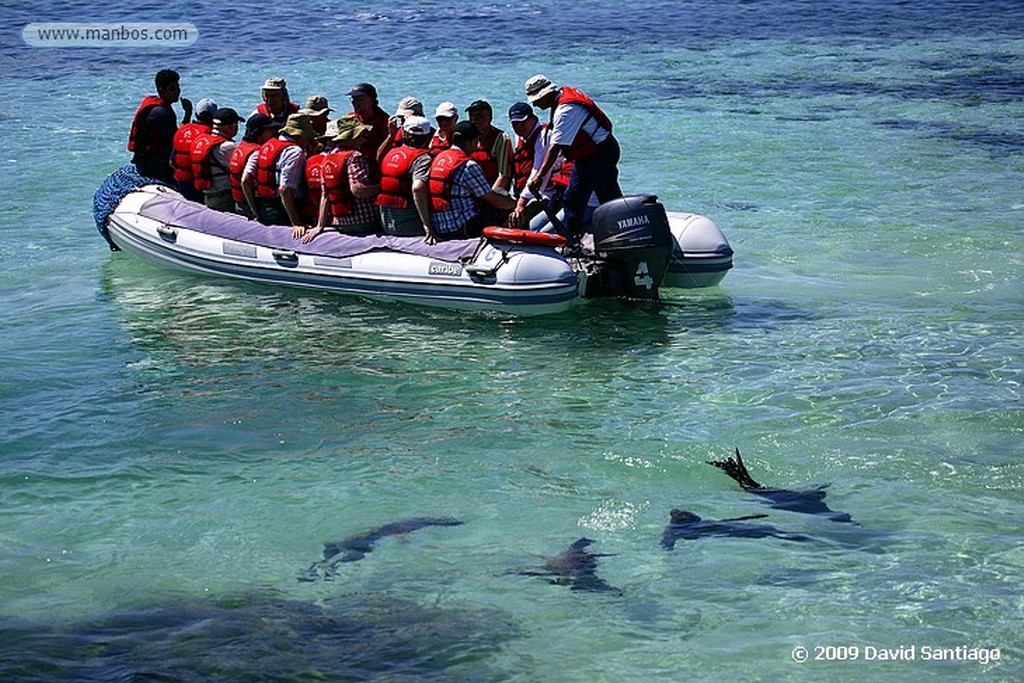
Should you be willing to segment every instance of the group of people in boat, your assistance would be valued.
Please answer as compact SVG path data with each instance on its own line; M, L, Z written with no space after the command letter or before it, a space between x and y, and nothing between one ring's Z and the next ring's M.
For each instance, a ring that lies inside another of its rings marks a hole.
M127 145L139 174L173 185L186 197L217 210L235 212L268 224L292 226L294 236L307 243L327 229L352 234L382 234L423 237L430 242L479 236L484 226L495 225L536 229L559 206L564 213L561 225L570 239L579 240L589 203L604 203L622 196L618 181L619 148L608 116L585 93L537 74L525 82L526 102L515 102L507 113L515 138L493 125L493 107L483 99L466 106L468 120L460 121L457 105L447 101L436 106L433 122L425 116L422 101L412 96L401 98L393 115L382 109L375 86L361 82L347 91L353 110L335 119L326 97L313 94L302 106L292 101L284 78L268 78L261 87L261 101L247 118L207 97L193 104L181 96L180 75L173 70L161 70L155 77L157 94L145 97L135 113ZM172 105L178 101L184 110L180 127ZM551 111L548 121L542 124L534 108Z

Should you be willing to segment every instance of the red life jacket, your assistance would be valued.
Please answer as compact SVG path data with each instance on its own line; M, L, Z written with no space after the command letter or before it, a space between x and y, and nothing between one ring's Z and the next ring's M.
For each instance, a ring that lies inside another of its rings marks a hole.
M567 188L571 178L574 162L563 159L562 163L553 171L548 182L556 187Z
M528 179L534 168L534 148L537 138L548 127L544 124L535 127L528 137L518 139L513 155L514 185L516 192L520 194L525 187Z
M231 191L233 199L238 203L244 204L246 201L242 185L242 176L249 157L260 149L260 145L254 142L242 141L236 147L229 159L229 178L231 185Z
M498 159L492 155L494 145L500 133L498 129L492 126L486 135L479 138L477 145L473 150L470 156L479 164L484 172L484 176L489 184L493 184L497 179L499 174Z
M377 107L370 119L365 121L360 118L360 122L372 126L372 130L367 133L359 150L368 161L375 160L377 151L382 143L388 136L388 122L390 118L388 114L378 107ZM350 114L355 115L355 111Z
M427 149L405 146L401 146L390 151L385 157L381 165L381 190L376 199L376 205L398 208L407 208L413 203L412 196L412 179L410 173L413 162L424 154L429 154Z
M199 134L194 143L191 152L191 161L194 178L193 183L197 190L209 190L212 186L212 166L214 162L212 155L213 150L228 139L224 136L212 133ZM228 169L223 169L226 173Z
M584 131L584 127L591 119L595 119L600 126L612 133L612 123L600 108L586 95L580 91L568 86L563 86L555 104L552 108L552 119L558 106L564 104L574 104L581 105L588 111L588 115L581 126L569 148L565 150L565 155L568 159L573 160L585 157L593 153L597 146L589 135Z
M436 211L446 211L450 209L455 172L464 164L472 158L460 148L455 146L440 153L433 161L430 168L428 186L430 191L432 208Z
M201 134L209 133L213 126L198 122L193 122L179 127L173 139L173 150L172 161L174 168L173 177L175 181L188 182L192 181L194 177L191 154L192 147L196 140Z
M259 113L272 118L276 117L272 114L271 114L267 105L264 101L257 105L256 110ZM300 108L298 104L293 102L290 102L287 107L285 112L282 116L285 118L291 114L297 113Z
M350 188L348 169L349 162L356 150L336 150L326 155L322 170L323 184L323 192L327 195L331 213L335 217L342 217L352 215L355 197Z
M267 198L272 198L278 195L276 165L278 158L283 150L289 147L298 145L295 141L272 138L261 146L258 153L256 180L256 193L258 197Z
M451 138L444 140L440 139L436 134L432 139L429 148L429 152L432 157L435 157L443 151L451 148L453 144Z
M153 106L165 105L169 106L160 96L148 95L142 101L134 115L127 144L128 151L138 151L141 153L151 153L156 151L156 139L153 131L151 130L147 140L139 140L139 129L141 121Z
M371 130L363 136L363 140L358 149L367 160L370 171L370 182L377 182L379 178L379 165L377 161L377 153L381 145L389 134L388 124L390 116L377 105L369 120L364 120L353 111L348 115L355 115L364 124L372 126Z
M319 153L308 157L306 162L305 173L307 192L300 208L301 213L308 219L312 220L314 224L318 221L322 194L322 173L327 154Z

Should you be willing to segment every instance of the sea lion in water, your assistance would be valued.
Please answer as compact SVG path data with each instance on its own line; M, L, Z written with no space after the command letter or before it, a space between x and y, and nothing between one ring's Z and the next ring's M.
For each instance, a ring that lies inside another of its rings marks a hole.
M523 575L552 577L550 583L560 585L570 585L570 590L577 591L613 592L621 595L621 590L609 585L596 574L597 558L611 555L591 552L586 549L595 542L584 537L572 543L567 550L552 558L539 568L518 572Z
M390 523L350 537L340 542L324 542L323 560L313 563L304 575L299 577L299 581L313 581L321 575L326 579L332 578L339 563L359 561L373 550L375 543L384 537L411 533L428 526L453 526L462 525L461 521L451 518L419 517Z
M749 538L763 538L772 537L790 541L803 542L815 540L809 536L782 531L768 524L745 524L748 520L763 519L768 515L760 514L720 520L706 520L691 512L674 508L670 514L670 522L664 531L661 543L666 549L673 549L677 540L694 540L704 536L725 536Z
M805 491L795 491L766 487L753 480L743 462L737 447L734 456L722 461L707 461L707 463L724 471L746 491L763 497L772 508L826 517L836 522L854 523L849 513L831 510L824 502L827 485Z

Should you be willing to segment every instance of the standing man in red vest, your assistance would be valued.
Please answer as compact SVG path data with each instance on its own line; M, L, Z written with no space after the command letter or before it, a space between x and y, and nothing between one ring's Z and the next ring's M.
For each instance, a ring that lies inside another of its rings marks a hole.
M171 165L174 169L173 178L177 189L185 198L199 203L203 203L203 194L195 188L191 154L193 145L200 136L211 132L213 124L212 120L214 112L218 109L216 102L209 98L203 98L197 102L195 108L196 118L194 122L183 124L176 132L173 139L173 151L171 157Z
M173 179L173 170L169 163L173 146L173 139L178 127L172 105L180 100L183 110L182 124L189 124L192 114L192 102L186 98L181 98L180 77L174 70L165 69L156 73L155 82L157 94L145 97L139 106L133 119L127 147L133 153L132 161L141 175L169 182Z
M288 116L299 112L300 108L298 104L291 101L287 88L286 79L278 77L271 77L266 79L261 89L261 101L252 113L259 113L270 117L277 123L281 125L285 124Z
M569 183L564 195L565 221L571 240L578 241L582 235L584 212L591 193L595 193L600 204L622 197L618 179L619 144L612 134L612 123L602 110L584 93L568 86L559 87L543 75L535 75L525 82L525 88L530 103L542 109L551 109L551 143L538 174L527 183L530 191L536 194L540 191L543 179L553 167L560 153L574 164Z
M493 109L487 101L478 100L471 103L466 110L470 121L475 124L479 132L479 138L471 156L481 167L487 180L494 188L510 191L512 184L512 144L508 134L492 125L493 117Z
M459 118L458 109L452 102L446 101L439 104L435 111L435 120L438 125L429 147L429 153L433 157L452 146L452 133Z
M348 93L351 101L353 110L348 114L355 116L359 122L371 127L368 133L363 136L360 151L370 164L371 168L371 182L379 182L380 174L380 168L377 158L377 154L382 144L389 135L389 116L379 105L379 100L376 88L371 83L359 83L352 87Z
M530 229L537 229L532 221L544 208L541 200L547 201L548 211L556 211L561 208L562 194L567 186L571 172L571 164L557 162L549 176L544 179L540 196L534 195L526 186L541 166L550 144L551 135L549 125L541 123L530 105L524 102L517 102L509 108L510 123L517 137L513 155L514 185L518 201L516 208L510 217L510 225L525 228L529 222ZM543 219L537 223L543 225Z
M304 107L297 111L308 115L312 126L319 136L324 136L326 132L329 114L335 110L329 106L328 99L322 95L311 95L307 99Z
M241 119L233 108L219 108L214 112L212 122L213 126L210 133L200 135L193 144L191 155L195 189L202 192L203 202L206 206L220 211L233 212L234 208L229 173L230 158L236 147L234 140L238 130L238 124Z

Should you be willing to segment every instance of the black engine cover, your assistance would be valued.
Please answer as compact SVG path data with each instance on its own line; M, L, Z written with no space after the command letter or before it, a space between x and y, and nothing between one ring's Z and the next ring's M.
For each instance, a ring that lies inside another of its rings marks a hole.
M671 233L665 208L654 195L632 195L601 204L594 212L591 224L595 250L600 266L592 283L588 282L586 297L606 296L648 299L657 299L659 288L670 261L674 241Z

